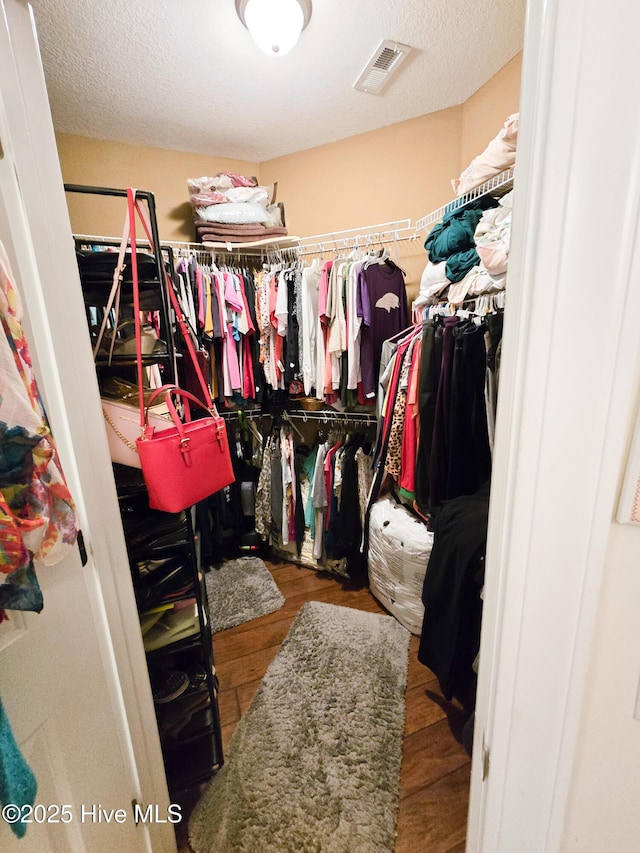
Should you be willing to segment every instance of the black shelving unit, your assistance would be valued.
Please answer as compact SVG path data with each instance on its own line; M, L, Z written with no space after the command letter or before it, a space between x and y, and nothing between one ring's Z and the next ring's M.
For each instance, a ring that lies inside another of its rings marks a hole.
M146 492L142 484L139 495L132 494L131 485L119 499L135 592L138 601L150 679L156 702L156 717L170 793L176 793L210 777L224 763L218 707L218 689L204 573L200 561L198 538L194 532L193 509L175 514L152 511L146 507ZM193 612L198 619L193 632L155 648L148 648L147 640L163 617L146 632L143 626L157 608L168 605ZM180 567L165 595L153 585L153 575L167 565ZM183 673L180 694L166 701L156 696L174 678L176 673ZM157 530L165 540L173 536L175 540L154 548ZM151 592L151 602L139 593ZM148 521L145 535L145 517Z
M113 464L123 528L156 711L156 718L170 794L175 794L210 777L224 763L218 705L218 690L206 589L193 508L179 513L164 513L149 509L147 492L141 470ZM161 339L166 343L166 351L143 356L144 366L159 365L164 382L176 382L177 360L161 249L151 255L141 234L138 257L144 254L140 268L141 309L158 313ZM89 330L102 323L117 257L113 250L120 241L103 237L91 239L91 248L82 248L86 238L76 238L76 248ZM113 377L137 383L136 357L127 353L95 358L99 385ZM126 198L127 190L66 184L66 191ZM133 317L131 280L125 269L121 291L121 317ZM137 196L148 205L154 246L159 246L153 193L137 191ZM172 633L171 623L182 626L182 633Z

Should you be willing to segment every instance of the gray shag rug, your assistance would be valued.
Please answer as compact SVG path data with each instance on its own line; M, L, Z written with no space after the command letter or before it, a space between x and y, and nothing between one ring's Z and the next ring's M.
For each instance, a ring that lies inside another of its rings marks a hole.
M283 606L284 598L262 560L256 557L243 557L226 562L219 568L213 568L205 575L212 630L214 633L243 623L275 611Z
M235 729L224 764L194 809L189 824L189 841L195 853L393 853L395 840L405 713L409 634L394 618L312 601L302 608L264 677L251 704Z

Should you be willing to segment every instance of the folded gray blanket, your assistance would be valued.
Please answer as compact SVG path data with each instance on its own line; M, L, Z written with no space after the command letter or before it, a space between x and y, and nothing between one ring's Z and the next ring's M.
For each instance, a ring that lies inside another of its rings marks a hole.
M228 242L233 243L252 242L273 237L287 236L288 232L286 228L282 227L273 227L271 228L263 228L259 232L257 229L253 232L249 233L245 231L220 231L217 229L197 229L197 236L201 241L212 242Z
M200 221L195 223L196 231L214 231L218 233L246 234L250 235L262 233L265 230L280 226L275 226L259 224L228 224Z

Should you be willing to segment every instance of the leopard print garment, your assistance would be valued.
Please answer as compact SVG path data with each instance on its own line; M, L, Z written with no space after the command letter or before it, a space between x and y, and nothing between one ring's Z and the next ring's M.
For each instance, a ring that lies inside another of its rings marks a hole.
M392 416L385 467L388 472L398 480L401 472L402 454L402 443L405 413L407 398L407 392L403 389L399 389L397 395Z
M267 440L263 450L263 455L262 468L259 477L256 494L255 509L255 527L256 531L264 541L268 539L271 526L271 476L274 441L271 435Z

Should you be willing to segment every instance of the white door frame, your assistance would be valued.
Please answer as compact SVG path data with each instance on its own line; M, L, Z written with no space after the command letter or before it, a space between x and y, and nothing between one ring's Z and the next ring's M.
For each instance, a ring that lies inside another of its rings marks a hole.
M624 0L530 0L525 40L516 184L487 553L487 566L467 850L489 853L534 853L562 850L566 803L577 746L586 675L593 644L606 547L628 446L629 428L637 399L640 248L637 213L640 199L640 103L632 94L632 82L640 78L640 52L637 47L640 10ZM483 749L489 750L489 774L483 783Z
M136 784L135 795L143 805L158 804L161 814L166 812L169 798L125 544L119 514L113 473L104 434L104 423L87 327L70 223L44 77L30 8L24 0L0 0L0 30L6 27L13 61L9 62L6 50L3 66L12 79L3 78L0 83L26 221L16 225L16 240L20 243L20 232L34 235L31 262L37 275L24 277L25 327L30 330L32 354L65 473L75 500L87 550L92 556L93 573L85 581L91 586L95 622L102 627L103 667L111 676L111 700L122 725L118 735L130 762L129 773ZM172 824L152 824L148 826L150 849L163 853L176 850ZM31 251L23 240L23 256Z

